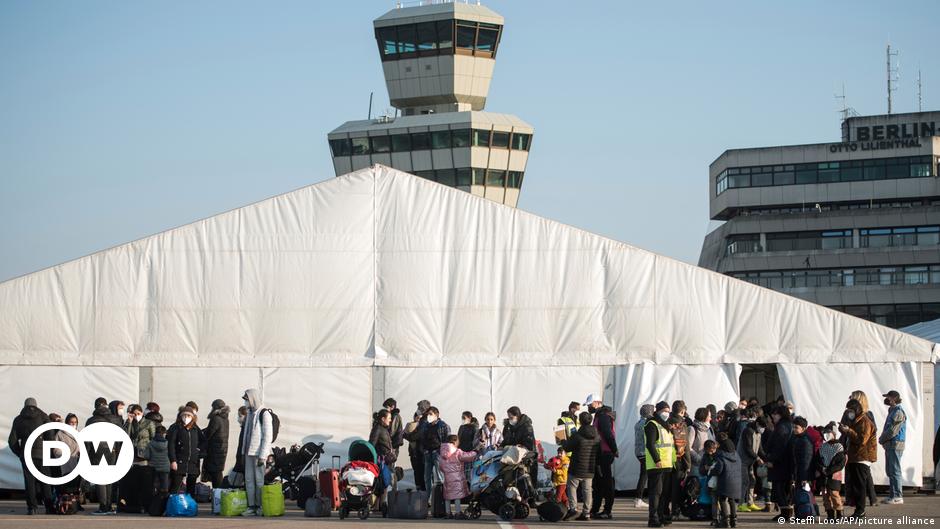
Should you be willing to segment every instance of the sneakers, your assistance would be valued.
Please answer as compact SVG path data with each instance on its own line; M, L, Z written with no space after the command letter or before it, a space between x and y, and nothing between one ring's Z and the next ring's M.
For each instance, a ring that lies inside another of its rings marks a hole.
M763 511L763 507L761 507L754 503L752 503L745 506L748 512L754 512Z
M255 509L249 508L244 511L241 515L246 517L251 516L257 516L259 512Z
M575 520L578 521L589 521L591 520L591 516L586 512L582 512L580 516Z
M902 497L896 497L894 498L888 498L882 501L881 504L884 505L900 505L904 503L904 501Z
M566 521L570 519L575 516L578 512L577 510L568 510L562 520Z
M649 506L647 502L640 498L636 498L635 500L634 507L637 508L648 508Z
M750 512L751 510L750 506L742 504L737 507L737 511L740 512Z

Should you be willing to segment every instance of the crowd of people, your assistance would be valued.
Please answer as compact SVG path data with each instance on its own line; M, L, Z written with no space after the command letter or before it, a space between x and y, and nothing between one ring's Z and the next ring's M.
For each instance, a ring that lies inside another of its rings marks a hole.
M700 482L710 500L712 524L718 527L735 527L738 512L773 511L775 523L799 515L799 491L813 491L822 498L827 519L844 519L844 506L854 507L853 518L863 518L876 500L870 469L878 460L878 444L882 446L891 493L883 503L903 504L901 465L907 421L898 391L883 394L888 413L880 435L864 391L852 392L840 420L813 426L781 397L763 406L754 398L727 403L721 410L711 403L690 413L683 400L640 405L640 420L634 425L635 454L640 470L634 507L649 509L649 527L661 527L689 515L682 508L694 502L687 485L693 480ZM144 513L154 496L180 491L193 494L200 479L221 488L228 450L229 408L220 398L212 402L206 428L197 427L198 405L191 401L175 409L175 420L166 425L158 403L130 404L98 398L85 426L104 421L122 428L134 444L134 464L125 477L114 485L94 485L100 506L94 514ZM416 487L431 496L435 485L441 484L450 517L462 518L461 501L470 494L467 487L473 462L489 451L514 446L540 451L531 420L518 406L509 407L500 421L492 410L484 414L482 424L472 412L464 411L455 432L441 417L440 409L422 399L410 417L403 417L395 399L388 398L374 415L369 440L385 465L395 468L405 441ZM616 414L599 396L590 395L582 401L572 401L557 420L555 457L534 462L529 472L534 484L540 464L552 472L553 500L567 507L564 519L611 519L615 493L614 463L618 456ZM264 477L278 426L276 415L262 405L258 391L247 389L237 416L240 431L235 467L226 484L246 487L249 507L245 516L259 515ZM25 454L25 440L40 425L55 420L79 429L78 415L45 414L30 397L13 423L8 444L22 462L28 514L35 513L40 503L50 512L56 494L81 490L85 485L80 477L54 489L36 480L27 469L26 458L42 469L40 442ZM48 433L74 449L65 466L45 469L47 475L66 476L78 463L79 452L75 439L61 431Z

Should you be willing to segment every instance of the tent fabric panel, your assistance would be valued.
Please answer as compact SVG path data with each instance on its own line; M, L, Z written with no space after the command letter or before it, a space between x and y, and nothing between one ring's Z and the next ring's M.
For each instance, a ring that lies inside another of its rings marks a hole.
M912 362L898 362L874 364L828 364L825 369L809 364L781 364L777 366L782 388L787 399L796 404L795 414L805 417L811 425L824 425L831 421L840 421L850 393L856 390L863 390L869 398L870 411L874 414L878 435L883 431L888 408L883 405L881 395L893 389L901 393L902 405L908 417L906 429L906 444L901 462L904 486L921 486L923 473L923 441L926 433L922 402L923 396L920 365ZM884 449L879 445L877 462L870 466L875 484L888 485L885 469Z

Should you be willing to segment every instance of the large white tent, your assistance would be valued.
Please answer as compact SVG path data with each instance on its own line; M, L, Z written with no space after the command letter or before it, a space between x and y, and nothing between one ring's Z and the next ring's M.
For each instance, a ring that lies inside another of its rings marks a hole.
M838 418L849 391L863 387L871 396L895 388L912 404L923 398L922 365L935 359L930 342L387 168L376 166L310 186L0 284L0 421L9 426L24 397L35 396L44 410L89 415L94 397L161 403L171 420L175 406L192 399L205 408L218 397L237 407L244 388L259 387L266 405L277 410L282 422L281 444L311 440L324 441L330 453L343 453L350 440L368 435L373 408L387 396L396 396L407 416L421 397L432 400L455 429L463 409L480 415L518 405L535 420L537 436L550 448L552 424L568 402L601 391L618 412L618 445L625 456L633 453L633 427L640 403L683 398L692 406L737 400L740 365L778 363L788 398L815 424ZM911 405L905 482L921 484L925 409ZM0 487L21 487L20 466L5 445L0 453ZM633 489L637 468L634 457L621 457L616 464L618 489ZM236 428L232 420L230 451L234 452Z

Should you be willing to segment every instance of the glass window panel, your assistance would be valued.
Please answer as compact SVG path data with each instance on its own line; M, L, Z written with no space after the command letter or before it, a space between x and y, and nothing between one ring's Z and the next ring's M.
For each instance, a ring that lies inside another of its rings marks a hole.
M819 170L818 175L818 181L821 183L828 183L835 182L839 181L839 169L828 168L830 169L825 169Z
M870 316L868 306L846 306L844 312L847 314L864 319L868 320Z
M517 133L512 134L512 141L511 148L516 150L520 150L527 151L529 148L530 138L530 134Z
M844 182L851 181L855 181L862 180L863 176L862 169L857 167L843 167L840 172L840 180Z
M430 148L430 140L429 133L425 132L421 132L417 133L411 133L411 140L412 150L424 150Z
M432 181L436 181L435 178L434 171L432 170L430 171L417 171L414 173L415 175Z
M442 149L451 147L451 130L444 130L442 131L433 131L430 133L431 137L431 145L432 149Z
M752 174L752 186L768 186L773 185L773 177L772 173L762 173L758 174Z
M442 169L436 171L437 181L442 184L449 186L456 186L456 171L453 169Z
M490 131L486 130L480 130L474 129L472 132L472 145L475 146L489 147L490 143Z
M410 53L416 51L416 35L415 26L411 25L405 25L397 27L398 47L398 53Z
M729 188L737 188L750 187L750 174L738 174L729 176Z
M784 172L780 172L774 173L774 185L790 185L795 183L795 175L793 171L788 171Z
M491 187L501 187L505 185L506 171L500 170L491 170L493 169L487 171L486 178L486 186Z
M802 170L798 170L796 173L796 177L795 180L796 184L812 184L817 182L817 171L814 169L806 169Z
M930 171L930 164L912 164L910 167L910 177L926 177L931 176Z
M385 27L377 29L377 37L380 49L383 55L392 55L397 53L397 44L396 27Z
M940 319L940 303L925 303L921 305L921 321L931 321L936 319Z
M486 171L485 169L473 168L472 171L472 185L485 185L485 175Z
M383 153L390 152L390 141L389 136L376 136L372 137L371 136L372 150L373 153Z
M916 245L936 245L940 244L940 233L917 233L916 236Z
M406 152L411 150L411 136L408 134L396 134L391 136L391 144L393 152Z
M882 166L867 166L863 168L864 180L875 180L884 179L885 172L885 168Z
M467 48L472 49L476 38L476 27L464 25L464 22L458 22L456 34L456 46L460 48Z
M451 48L453 47L453 30L454 20L447 20L445 21L439 21L436 23L437 29L438 46L440 49Z
M488 51L492 52L495 51L498 35L498 29L492 29L481 27L477 39L476 49L483 51Z
M452 144L454 148L468 147L470 144L470 129L457 129L451 131L452 140Z
M507 187L514 188L521 188L522 181L523 177L523 173L518 171L510 171L508 174ZM940 271L938 271L938 277L940 277Z
M509 139L510 133L506 132L502 132L494 131L492 134L491 147L496 148L509 148Z
M472 183L471 170L468 168L456 168L456 186L470 186Z
M369 154L370 150L369 137L364 137L360 138L351 138L352 154L356 155Z
M331 149L333 157L342 156L347 156L351 154L351 145L349 140L344 138L345 139L338 139L330 140L329 142Z
M887 171L887 178L891 179L894 178L907 178L910 173L909 166L905 165L890 165L886 167Z
M433 50L437 48L437 44L436 25L434 21L416 24L417 43L417 47L419 51Z

